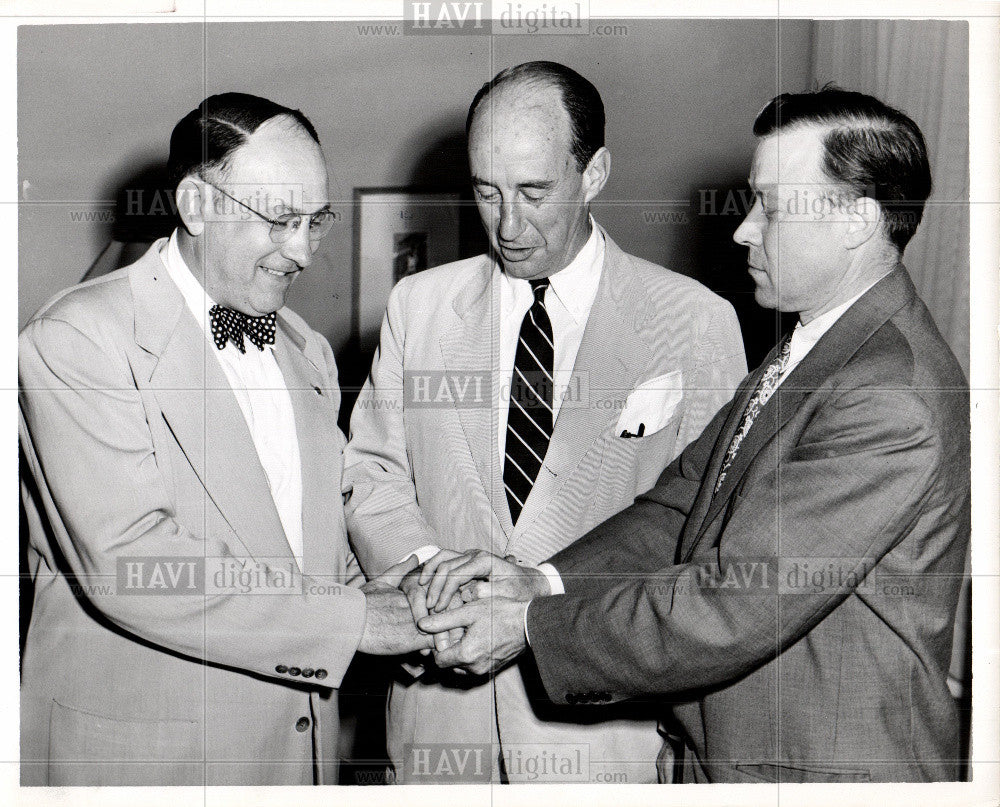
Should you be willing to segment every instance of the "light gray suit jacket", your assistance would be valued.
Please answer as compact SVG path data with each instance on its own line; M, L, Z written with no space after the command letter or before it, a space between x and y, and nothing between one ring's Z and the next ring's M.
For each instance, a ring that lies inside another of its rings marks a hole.
M955 612L969 536L969 386L902 266L868 291L830 328L761 410L716 495L712 493L728 446L767 359L705 431L636 503L552 558L568 593L533 601L527 613L532 650L547 692L556 703L612 703L628 697L672 703L678 733L686 746L682 781L788 782L939 781L958 777L957 717L946 682Z
M304 579L293 579L294 561L243 415L211 346L170 279L159 256L160 240L135 264L62 293L34 316L19 336L19 365L23 501L30 533L28 560L36 591L22 666L21 729L23 784L336 784L338 723L336 689L358 645L364 622L364 594L343 584L360 574L346 541L340 490L343 436L336 426L340 398L334 361L328 343L287 308L279 312L275 355L292 399L302 463Z
M730 305L695 281L624 253L607 237L605 264L573 370L586 392L561 406L544 463L515 528L511 523L497 448L498 413L488 381L498 369L500 269L486 255L439 267L402 280L392 291L373 367L352 414L351 439L345 451L346 510L352 543L367 574L375 574L427 543L455 550L485 549L533 563L541 561L629 503L651 486L666 463L696 437L744 376L746 365L736 317ZM460 684L434 671L394 687L390 699L388 743L399 782L418 781L408 774L408 754L426 742L488 744L500 738L506 749L537 743L588 746L590 780L604 773L627 773L629 782L654 781L654 761L660 742L650 710L583 710L549 705L536 682L514 666L495 676L496 694L488 681ZM652 394L680 399L663 428L639 438L623 438L616 427L627 399L640 384L668 375ZM426 396L426 390L438 391L444 374L454 395Z

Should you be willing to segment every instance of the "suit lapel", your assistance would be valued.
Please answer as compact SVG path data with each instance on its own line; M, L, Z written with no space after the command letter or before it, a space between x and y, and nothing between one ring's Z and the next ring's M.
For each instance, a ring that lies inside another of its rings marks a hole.
M578 401L566 400L560 407L547 454L513 532L508 549L532 524L545 509L597 439L618 418L639 374L648 366L652 352L650 346L640 338L633 324L629 301L645 293L620 249L605 233L605 257L597 294L591 309L574 365L574 378L582 381L583 389L589 392Z
M303 572L313 575L336 575L338 571L336 524L341 517L335 496L339 495L342 467L343 439L335 426L340 390L328 388L326 375L319 368L324 362L314 342L303 336L279 313L277 338L274 353L291 398L299 447L302 482L302 496Z
M891 273L878 283L845 312L823 336L782 383L758 415L740 447L717 494L711 495L725 453L741 418L747 402L763 370L776 354L776 347L752 375L740 396L740 405L734 408L712 456L701 492L705 514L703 520L689 519L689 525L697 525L697 530L686 530L680 551L682 561L687 560L692 550L732 496L742 478L760 453L802 406L808 397L821 387L829 377L842 368L865 342L915 293L908 275L901 269Z
M211 346L166 271L156 245L129 271L135 305L135 341L151 355L149 382L170 429L210 497L238 537L255 557L282 557L291 555L266 478L243 415L219 362L210 351Z
M457 405L457 413L484 490L488 495L492 510L505 537L511 533L512 526L497 448L498 414L494 382L498 381L499 365L498 335L500 331L499 290L500 273L491 259L484 258L479 272L463 291L457 295L453 307L458 321L445 328L440 344L446 370L462 382L467 376L481 377L488 374L482 385L488 390L489 401L481 405Z

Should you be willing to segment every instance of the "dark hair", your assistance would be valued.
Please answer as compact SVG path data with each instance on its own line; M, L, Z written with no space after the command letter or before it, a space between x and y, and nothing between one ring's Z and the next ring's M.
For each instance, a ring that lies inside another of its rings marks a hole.
M232 92L210 96L184 117L174 128L171 136L167 172L173 188L189 174L200 174L207 169L225 169L234 150L241 145L265 122L279 116L288 116L300 125L318 145L319 139L315 128L301 111L288 108L267 99L243 93Z
M579 170L583 172L593 156L605 143L605 115L604 106L599 92L591 82L565 65L548 61L533 61L504 69L480 88L470 106L466 123L466 134L470 132L475 112L482 101L493 90L506 85L518 83L528 84L537 82L554 86L560 91L562 104L570 119L572 141L571 148Z
M901 253L916 231L932 186L931 176L925 141L916 123L906 115L871 96L827 85L818 91L797 94L785 93L776 97L758 114L753 127L754 134L760 138L776 131L812 124L831 128L822 138L825 152L823 169L831 179L848 187L853 194L873 198L879 202L885 214L887 235Z

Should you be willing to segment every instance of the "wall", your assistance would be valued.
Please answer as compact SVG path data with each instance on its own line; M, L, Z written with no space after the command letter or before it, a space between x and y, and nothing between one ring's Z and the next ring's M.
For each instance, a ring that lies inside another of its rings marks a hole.
M208 94L228 90L250 91L304 110L315 123L325 147L335 208L343 215L311 268L292 290L289 303L330 339L353 384L367 359L351 354L352 196L354 187L416 184L468 190L463 126L467 107L478 87L503 67L538 57L561 61L580 71L599 87L606 103L614 172L595 212L616 240L629 251L691 275L732 296L745 318L774 319L749 304L743 251L730 243L739 215L697 216L701 189L744 186L753 145L750 124L756 111L779 90L799 90L810 83L810 22L626 20L627 36L375 36L353 23L175 24L22 27L19 32L19 167L24 195L20 208L19 317L21 325L51 294L80 280L115 231L111 222L72 220L82 214L106 215L127 188L141 187L159 176L173 124ZM751 356L774 341L769 326Z

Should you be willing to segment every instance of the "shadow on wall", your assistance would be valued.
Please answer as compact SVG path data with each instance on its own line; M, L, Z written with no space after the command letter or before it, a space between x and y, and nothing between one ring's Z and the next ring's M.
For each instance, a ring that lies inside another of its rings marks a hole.
M178 223L174 193L167 178L166 163L147 163L125 180L107 188L103 198L115 198L114 221L105 225L104 240L108 243L85 274L83 280L98 277L135 261L143 255L151 243L159 238L168 236Z
M418 132L412 140L414 157L409 166L399 166L396 173L401 179L398 185L430 191L459 193L459 258L463 259L485 253L488 248L488 240L481 224L473 197L464 130L451 127L436 126L431 129ZM350 413L371 366L374 349L361 350L360 345L378 344L378 332L358 333L355 325L355 331L336 356L342 395L340 426L348 434Z
M744 177L732 175L723 177L711 177L692 183L688 190L694 230L691 241L693 253L691 262L696 270L692 276L733 305L739 321L749 370L756 368L783 335L793 328L797 318L796 313L783 313L761 307L754 299L754 284L747 270L747 248L735 242L733 236L752 205L752 196Z

